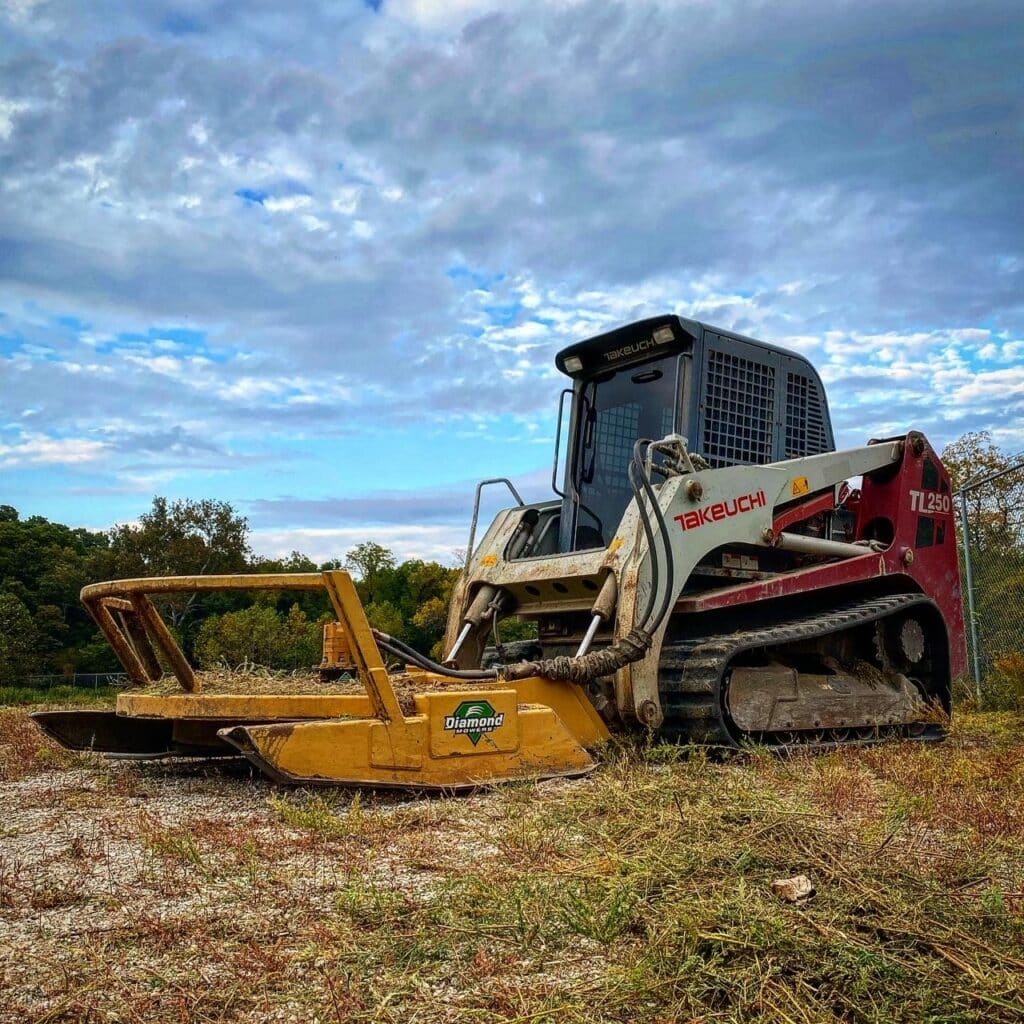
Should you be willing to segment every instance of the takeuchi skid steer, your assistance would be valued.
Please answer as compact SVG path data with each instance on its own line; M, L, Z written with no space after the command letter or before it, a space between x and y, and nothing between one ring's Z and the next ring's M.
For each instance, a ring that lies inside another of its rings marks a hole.
M452 789L515 779L581 774L595 766L594 752L617 731L642 728L667 740L732 748L755 744L781 750L875 743L891 737L939 739L951 707L951 683L966 668L960 585L949 476L928 441L916 431L836 452L826 398L817 372L798 354L671 314L635 323L564 349L555 362L572 383L563 390L557 435L567 437L564 460L555 446L552 501L526 504L504 478L478 486L466 565L453 597L443 665L370 626L346 572L125 580L86 586L82 597L135 685L118 697L116 711L42 712L38 724L67 746L129 757L244 755L276 781ZM325 666L350 663L365 692L340 692L327 682L315 693L205 693L151 599L188 590L326 589L339 621L326 634ZM475 543L481 489L503 483L515 498ZM503 646L500 622L511 615L536 624L536 639ZM178 679L181 693L151 692L167 670ZM384 656L404 667L390 674Z

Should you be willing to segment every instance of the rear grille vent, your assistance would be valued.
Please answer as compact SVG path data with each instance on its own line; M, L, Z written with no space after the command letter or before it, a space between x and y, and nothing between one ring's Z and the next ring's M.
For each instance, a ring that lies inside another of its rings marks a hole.
M725 351L711 350L708 354L703 454L715 467L736 464L763 464L773 461L774 436L775 368L757 361L733 355Z
M817 382L803 375L787 373L785 444L785 458L795 458L822 453L831 450L825 426L824 405Z

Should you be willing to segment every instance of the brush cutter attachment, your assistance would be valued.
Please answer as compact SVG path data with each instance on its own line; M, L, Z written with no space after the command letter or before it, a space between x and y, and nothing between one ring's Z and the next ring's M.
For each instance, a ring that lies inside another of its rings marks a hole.
M136 759L178 756L221 757L241 754L276 781L300 784L358 785L450 790L514 780L579 775L595 767L590 752L610 737L605 723L579 685L539 677L474 684L417 670L393 677L388 672L352 580L344 570L321 573L137 579L98 584L83 589L83 600L116 652L134 686L117 697L116 711L46 711L32 716L40 727L65 747ZM312 693L203 693L198 678L151 600L152 595L222 590L326 589L336 613L351 661L364 693L337 693L327 687ZM166 663L182 688L171 694L148 692L163 676Z

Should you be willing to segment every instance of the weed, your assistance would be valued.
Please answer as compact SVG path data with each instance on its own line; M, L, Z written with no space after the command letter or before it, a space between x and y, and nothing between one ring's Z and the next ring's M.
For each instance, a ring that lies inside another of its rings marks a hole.
M636 892L623 884L608 891L602 891L593 886L580 886L571 888L560 897L554 908L556 918L572 933L608 946L633 925L640 900Z
M995 658L991 669L985 679L982 688L982 706L989 710L1018 711L1024 710L1024 652L1012 651Z
M482 836L487 838L513 863L524 865L549 863L564 853L569 842L569 827L567 823L538 820L535 815L525 814L514 804L506 804L502 818L496 823L488 822L486 829L481 831Z
M359 878L352 878L337 898L337 905L352 921L364 927L376 928L393 926L401 920L407 907L407 903L403 894L385 886L368 882Z
M139 815L138 824L139 835L146 849L160 857L189 869L203 878L212 878L212 872L200 847L197 837L189 825L165 825L149 814L144 813Z
M0 709L0 781L19 779L44 769L68 767L76 762L76 756L51 742L24 713L19 711Z
M346 808L337 795L327 797L319 793L300 792L297 796L271 796L267 802L281 821L295 828L307 831L324 840L340 840L354 838L368 839L381 835L387 828L387 818L379 809L364 809L361 793L356 792Z

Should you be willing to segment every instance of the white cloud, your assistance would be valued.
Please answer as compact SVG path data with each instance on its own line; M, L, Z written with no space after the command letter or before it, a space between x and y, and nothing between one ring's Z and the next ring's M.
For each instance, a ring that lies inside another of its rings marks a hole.
M30 108L27 103L10 100L0 96L0 140L5 140L9 138L13 130L16 115Z
M394 552L399 561L414 558L439 561L443 564L453 564L453 553L466 544L466 528L446 525L430 526L372 526L363 525L347 528L254 529L251 534L251 543L255 553L269 557L283 557L296 550L301 551L318 563L341 557L351 548L367 540L381 544Z
M359 206L362 189L355 186L348 186L338 191L331 199L331 207L334 211L350 217Z
M273 213L287 213L306 208L312 204L312 198L308 195L295 195L267 198L262 202L265 209Z
M0 6L0 14L14 24L24 24L33 16L36 8L42 6L43 0L5 0Z
M976 401L995 400L1002 402L1013 402L1024 403L1024 367L1012 368L976 373L970 383L958 388L951 396L955 402L965 404Z
M1024 181L1019 174L1021 81L1008 74L1022 41L986 8L892 7L880 43L875 10L863 5L750 6L654 3L386 0L379 15L304 6L283 19L260 8L203 10L203 31L171 36L164 7L115 4L99 19L77 4L49 5L3 35L15 59L0 67L0 95L28 109L2 109L4 269L0 407L31 408L54 436L98 438L97 426L130 409L125 447L92 464L98 477L169 472L184 491L231 462L225 451L271 452L261 473L235 459L225 492L257 495L308 458L307 490L341 480L347 494L380 472L362 456L396 431L443 431L431 473L484 476L524 460L522 439L549 433L561 380L552 364L558 348L636 318L673 310L808 353L825 377L841 440L857 444L881 422L920 426L937 442L962 429L989 427L1024 447L1024 416L1014 376L985 376L1024 363L1021 309ZM177 326L196 331L205 357L161 337ZM844 54L875 53L877 63L822 60L822 37ZM974 134L970 146L948 144L965 122ZM236 198L247 187L267 196L261 207Z
M279 394L288 387L287 381L256 377L246 376L222 385L218 389L219 396L228 400L237 399L247 401L267 396L273 396Z
M301 221L308 231L326 231L330 226L326 220L311 214L301 216Z
M429 28L449 27L466 21L471 17L503 6L496 0L390 0L383 8L388 16Z
M210 365L210 361L202 357L180 357L168 355L138 355L127 353L122 357L127 361L152 373L181 380L187 377L197 369ZM195 378L191 378L189 383L196 384Z
M83 438L58 438L36 433L23 433L14 443L7 444L0 442L0 465L11 467L39 465L61 465L72 466L94 462L103 457L109 447L107 443Z

